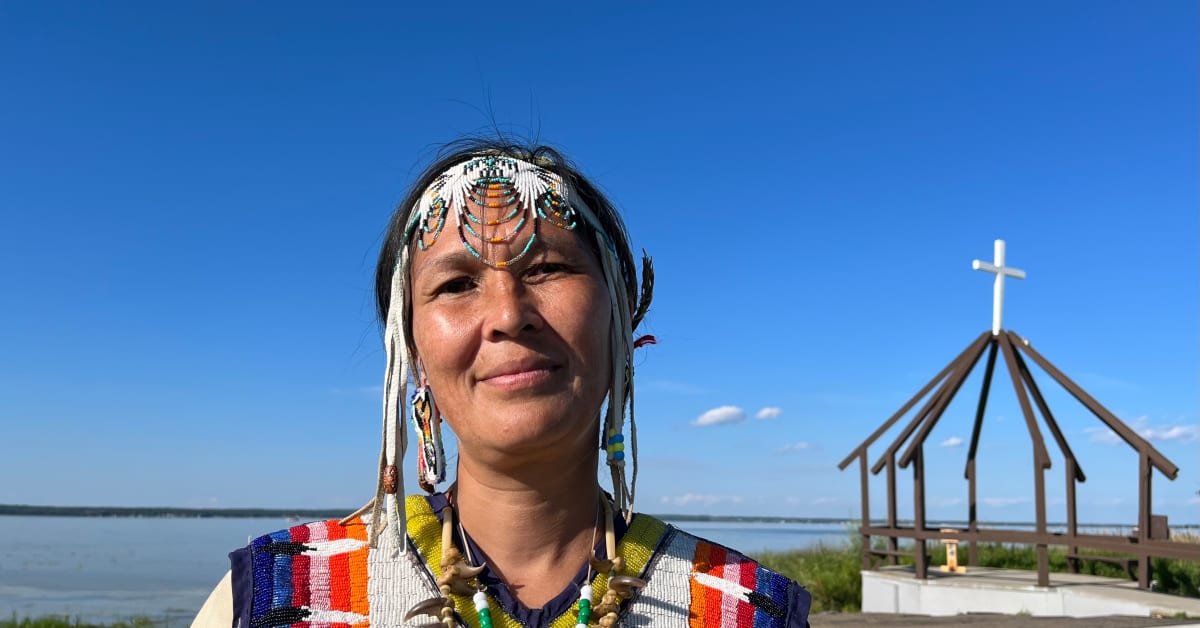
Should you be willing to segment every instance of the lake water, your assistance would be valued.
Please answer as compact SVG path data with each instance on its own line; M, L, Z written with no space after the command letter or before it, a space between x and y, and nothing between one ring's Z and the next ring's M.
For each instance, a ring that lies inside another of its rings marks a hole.
M284 521L269 519L113 518L0 516L0 537L11 541L0 546L0 618L61 614L87 621L111 622L137 615L164 620L168 626L186 626L228 567L227 551L246 545L249 538L291 525ZM843 544L848 540L846 529L833 525L690 522L679 525L693 533L753 555L764 550L785 550L809 547L818 543Z

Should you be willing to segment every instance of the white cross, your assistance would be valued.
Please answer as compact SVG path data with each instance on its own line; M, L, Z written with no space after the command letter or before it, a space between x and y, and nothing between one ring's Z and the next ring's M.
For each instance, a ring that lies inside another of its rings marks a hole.
M1004 286L1004 277L1008 276L1023 280L1026 276L1023 270L1005 267L1005 241L997 239L994 243L994 263L989 263L979 260L975 260L971 263L973 269L995 274L992 329L993 335L998 335L1002 328L1002 321Z

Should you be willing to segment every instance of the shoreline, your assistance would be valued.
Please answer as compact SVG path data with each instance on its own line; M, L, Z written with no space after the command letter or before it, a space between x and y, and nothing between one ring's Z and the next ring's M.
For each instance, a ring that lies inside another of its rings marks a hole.
M246 518L307 520L343 518L349 511L341 508L317 508L295 509L273 508L205 508L159 507L81 506L54 506L11 504L0 504L0 516L92 517L111 518ZM848 518L747 515L662 514L646 513L668 522L691 523L703 522L722 523L827 525L845 527L852 535L861 520ZM1130 529L1137 525L1131 523L1078 523L1079 527L1094 529ZM1017 521L1013 522L979 521L978 526L1026 528L1036 526L1034 522ZM947 527L968 525L965 520L942 519L929 519L927 527ZM1172 523L1169 528L1180 531L1200 530L1200 523ZM1047 522L1048 527L1066 527L1066 522ZM901 519L898 523L911 525L913 521Z

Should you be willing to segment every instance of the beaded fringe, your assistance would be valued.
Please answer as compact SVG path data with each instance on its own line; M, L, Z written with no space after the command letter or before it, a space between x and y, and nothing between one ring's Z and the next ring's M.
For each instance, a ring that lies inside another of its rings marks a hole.
M406 514L399 496L403 494L403 463L408 441L407 432L403 424L404 406L410 369L410 359L405 333L404 314L407 265L409 254L407 247L402 247L393 273L385 336L386 364L383 400L383 436L376 493L372 509L369 543L371 547L378 547L378 535L384 530L390 530L396 548L401 554L407 551L404 535L406 527Z

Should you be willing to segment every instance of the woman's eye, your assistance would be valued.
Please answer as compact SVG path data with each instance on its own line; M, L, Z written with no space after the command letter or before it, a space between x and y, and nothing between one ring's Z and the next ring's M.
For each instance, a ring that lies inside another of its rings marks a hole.
M436 294L453 294L465 292L473 289L474 285L473 279L466 277L460 277L441 283L436 290Z
M568 267L564 264L549 262L543 262L530 267L528 274L532 276L547 275L567 271Z

